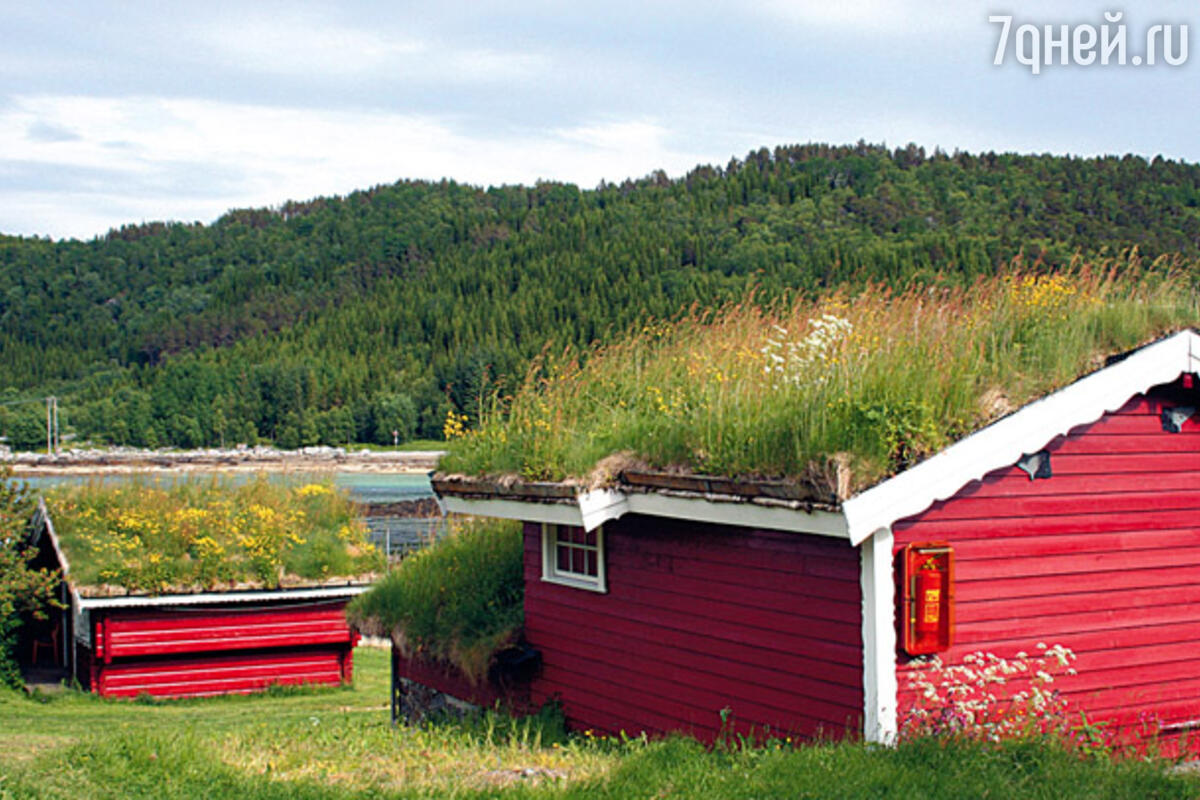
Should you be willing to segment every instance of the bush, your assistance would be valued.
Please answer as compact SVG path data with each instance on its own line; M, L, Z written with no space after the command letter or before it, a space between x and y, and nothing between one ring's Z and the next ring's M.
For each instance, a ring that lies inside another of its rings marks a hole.
M451 533L430 547L406 558L392 573L350 604L347 614L361 630L390 637L405 656L424 656L455 665L473 682L482 679L495 653L517 639L523 622L523 548L520 524L507 521L454 522Z
M34 506L24 483L13 483L11 466L3 465L0 469L0 684L18 688L22 681L14 654L17 632L22 623L22 613L42 618L46 608L54 603L53 592L58 580L58 574L43 569L35 570L29 566L37 551L26 546L28 532Z

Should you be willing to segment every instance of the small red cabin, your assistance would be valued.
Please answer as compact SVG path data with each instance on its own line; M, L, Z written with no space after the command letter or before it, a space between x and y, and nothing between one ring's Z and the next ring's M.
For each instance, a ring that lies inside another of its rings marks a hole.
M43 502L35 519L34 538L42 561L62 568L64 609L37 633L46 646L33 649L35 666L57 665L83 686L103 696L132 697L144 694L161 697L183 697L259 691L274 685L338 685L352 679L353 651L360 636L347 623L343 609L350 598L366 590L366 585L349 583L281 589L153 595L87 596L71 584L69 569Z
M725 723L783 734L860 734L870 741L890 742L919 703L909 678L935 656L948 666L963 665L975 651L1006 659L1058 644L1075 652L1074 673L1054 684L1077 719L1081 711L1121 742L1133 744L1151 737L1168 752L1200 733L1200 553L1200 388L1192 378L1200 366L1200 335L1188 330L1157 341L1007 416L907 470L852 497L807 495L781 483L625 472L613 487L592 491L564 484L505 483L466 478L437 478L434 486L449 510L525 521L526 637L544 664L532 687L535 700L558 699L573 725L615 732L684 730L709 739Z

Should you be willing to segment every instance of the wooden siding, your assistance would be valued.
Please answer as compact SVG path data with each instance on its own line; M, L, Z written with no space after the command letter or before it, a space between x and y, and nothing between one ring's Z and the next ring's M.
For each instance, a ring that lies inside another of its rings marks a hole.
M981 649L1007 658L1022 650L1035 654L1037 643L1062 644L1076 652L1078 676L1060 678L1054 686L1064 692L1073 715L1086 710L1090 719L1107 722L1119 741L1132 741L1149 728L1180 726L1200 717L1200 571L1200 426L1192 419L1176 434L1163 432L1159 415L1162 406L1197 405L1194 394L1164 386L1148 396L1136 397L1119 410L1050 442L1053 478L1033 481L1015 466L994 472L919 515L894 525L896 549L913 542L950 541L956 551L956 645L943 659L958 663L966 653ZM900 654L901 721L914 699L907 689L907 656Z
M344 654L332 648L318 648L310 651L288 651L184 658L180 657L164 660L139 659L113 663L99 668L95 689L99 695L114 697L133 697L143 694L164 697L184 697L261 691L273 685L297 685L301 684L334 685L342 683Z
M530 703L528 684L520 681L507 682L494 672L477 681L473 681L452 665L431 661L418 656L411 657L403 655L398 647L392 646L392 668L394 677L407 679L462 701L484 708L500 706L518 713L533 713L538 709Z
M273 684L338 684L352 678L352 653L358 637L344 619L345 599L248 606L131 608L94 609L92 613L92 647L88 657L90 686L103 696L133 696L143 693L158 696L191 696L259 691Z
M541 651L544 667L532 686L534 703L559 698L572 726L616 733L687 731L709 740L720 731L722 709L728 708L735 728L810 736L820 732L836 736L860 729L862 712L861 599L858 551L847 543L823 537L745 529L629 515L604 527L608 592L600 594L541 581L540 524L525 524L526 632L530 644Z
M103 628L103 640L96 649L102 657L116 658L201 652L348 643L352 635L344 614L345 599L312 603L249 609L180 608L145 610L132 610L110 616Z

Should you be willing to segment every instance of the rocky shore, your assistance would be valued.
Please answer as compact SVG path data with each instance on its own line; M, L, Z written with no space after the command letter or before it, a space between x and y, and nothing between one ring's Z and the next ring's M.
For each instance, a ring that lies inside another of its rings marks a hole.
M433 471L443 451L375 451L364 449L355 450L338 447L309 447L290 451L260 446L225 449L179 450L156 450L132 448L85 449L66 449L54 454L0 451L0 461L12 464L15 474L36 475L141 472L161 470L230 471L316 471L335 470L343 472L384 473L421 473Z

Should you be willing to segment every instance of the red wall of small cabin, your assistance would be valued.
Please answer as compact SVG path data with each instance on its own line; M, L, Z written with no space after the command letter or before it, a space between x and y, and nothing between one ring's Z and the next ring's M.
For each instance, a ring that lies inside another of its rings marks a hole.
M541 525L525 523L526 636L543 656L543 669L531 688L535 705L557 697L572 727L615 733L685 731L710 740L720 731L722 709L729 708L735 730L811 736L819 732L833 736L862 729L861 593L858 550L845 542L826 537L710 525L630 515L604 526L608 593L602 594L541 581Z
M1200 424L1190 419L1177 434L1162 431L1159 413L1163 406L1197 405L1198 394L1164 386L1089 425L1080 426L1050 443L1053 478L1033 481L1015 466L997 470L921 514L893 526L896 549L913 542L950 541L956 552L956 633L955 646L941 656L948 663L960 663L967 652L983 651L1009 658L1019 651L1037 653L1037 643L1061 644L1075 651L1078 675L1058 678L1053 686L1064 693L1075 722L1082 709L1092 721L1105 721L1118 742L1138 742L1147 731L1200 719L1200 531ZM899 653L900 720L914 703L907 655ZM1168 730L1155 737L1167 752L1200 736L1200 729Z
M144 694L166 698L261 691L272 685L336 685L351 680L357 633L350 628L344 616L345 599L328 600L295 600L268 604L92 609L92 647L84 661L90 688L100 695L131 697Z

